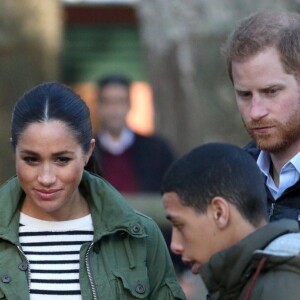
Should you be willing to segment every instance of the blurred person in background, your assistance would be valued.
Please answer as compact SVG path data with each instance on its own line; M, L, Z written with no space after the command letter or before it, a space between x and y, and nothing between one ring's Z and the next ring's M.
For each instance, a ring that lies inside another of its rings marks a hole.
M98 114L100 122L100 130L95 138L96 142L93 160L93 166L91 166L95 173L100 175L109 182L122 193L159 193L162 177L169 165L173 162L175 155L168 142L157 135L147 136L140 135L129 128L126 123L126 117L130 109L130 92L131 82L126 76L120 75L109 75L98 81L98 93L97 97L98 105Z
M242 20L231 34L223 48L223 52L227 61L227 69L234 88L237 103L245 128L253 139L245 148L255 159L261 171L265 176L265 182L268 194L269 217L271 221L287 217L300 221L300 87L300 14L293 12L268 11L256 13Z
M58 83L46 83L37 86L25 93L15 105L12 116L11 141L15 153L16 167L16 175L0 188L0 265L0 298L12 300L57 299L81 300L102 299L185 299L184 295L178 283L166 245L156 223L150 218L132 209L121 195L101 178L83 170L94 149L95 141L93 137L89 109L83 100L69 88Z
M172 236L171 249L174 253L179 254L184 262L190 265L192 272L200 275L209 293L206 299L217 300L280 300L285 299L294 300L299 299L300 289L300 235L297 221L288 219L279 220L268 224L266 202L267 197L263 177L254 159L242 149L234 145L219 143L211 143L195 148L172 164L166 173L162 185L162 192L163 202L167 219L172 223Z
M135 132L128 127L126 123L126 117L131 107L130 98L130 94L131 82L127 76L117 74L113 74L102 77L98 83L98 92L97 96L98 110L98 114L100 122L100 130L95 137L95 147L93 156L87 169L101 176L114 186L117 190L124 194L155 193L159 195L162 178L166 170L175 159L175 153L170 146L168 141L157 135L144 136ZM177 272L181 272L185 267L182 263L179 256L175 255L170 251L171 257ZM161 229L166 242L169 245L171 237L171 231L169 227Z

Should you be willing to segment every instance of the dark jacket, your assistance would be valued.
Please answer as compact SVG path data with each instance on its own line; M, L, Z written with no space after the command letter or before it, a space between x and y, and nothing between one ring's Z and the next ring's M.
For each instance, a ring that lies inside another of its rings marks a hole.
M209 292L207 299L216 300L294 300L300 299L300 236L298 224L292 220L280 220L269 224L257 230L233 246L212 256L209 262L201 267L200 274Z
M133 155L133 167L138 183L138 192L152 192L159 193L162 178L167 169L174 160L175 156L168 143L160 137L154 135L152 136L145 136L135 133L134 132L135 138L134 142L131 147ZM103 152L105 151L101 145L98 138L96 136L96 143L91 162L88 167L91 170L95 173L102 176L103 156Z
M84 172L80 187L80 191L89 204L94 228L94 241L83 244L80 251L80 282L82 298L87 300L98 299L108 300L125 299L150 299L154 300L177 299L186 299L177 281L167 248L157 225L149 218L133 210L116 190L100 178ZM30 266L21 248L18 235L19 227L20 208L24 195L16 176L0 188L0 299L21 300L29 300Z
M284 218L288 218L293 219L298 221L298 218L300 218L300 179L296 184L292 186L285 190L281 196L275 201L267 186L266 187L268 198L268 209L270 221L278 220ZM258 149L253 141L246 145L244 149L249 153L257 160L261 149Z

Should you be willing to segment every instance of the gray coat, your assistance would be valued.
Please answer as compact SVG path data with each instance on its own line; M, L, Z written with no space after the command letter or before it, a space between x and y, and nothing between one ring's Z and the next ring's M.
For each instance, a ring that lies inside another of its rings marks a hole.
M200 272L202 278L210 294L208 299L215 300L240 300L244 299L259 300L300 300L300 235L298 225L296 221L286 219L271 223L257 230L233 246L225 250L215 254L208 263L201 267ZM247 293L250 294L249 298L245 298Z

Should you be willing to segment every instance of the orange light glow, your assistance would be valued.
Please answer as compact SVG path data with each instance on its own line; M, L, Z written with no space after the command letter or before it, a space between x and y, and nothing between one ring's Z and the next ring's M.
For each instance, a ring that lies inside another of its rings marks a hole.
M139 133L145 135L149 135L153 134L154 130L154 116L153 101L152 92L151 88L149 84L145 82L133 82L131 89L131 109L127 117L127 123L130 128Z

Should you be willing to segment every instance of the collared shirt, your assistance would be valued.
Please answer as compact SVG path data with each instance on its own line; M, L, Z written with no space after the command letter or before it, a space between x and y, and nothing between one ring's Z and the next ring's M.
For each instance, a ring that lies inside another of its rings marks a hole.
M119 139L117 140L113 139L111 135L107 132L104 132L99 135L99 138L100 142L105 149L110 153L114 155L119 155L125 152L133 143L135 138L134 134L131 130L127 128L123 128Z
M266 184L275 200L279 198L286 189L292 186L299 180L300 176L300 152L298 153L290 160L283 166L279 174L279 187L276 186L272 177L272 174L270 174L270 163L271 159L269 154L265 151L261 151L259 155L257 160L257 164L262 172L266 177Z

